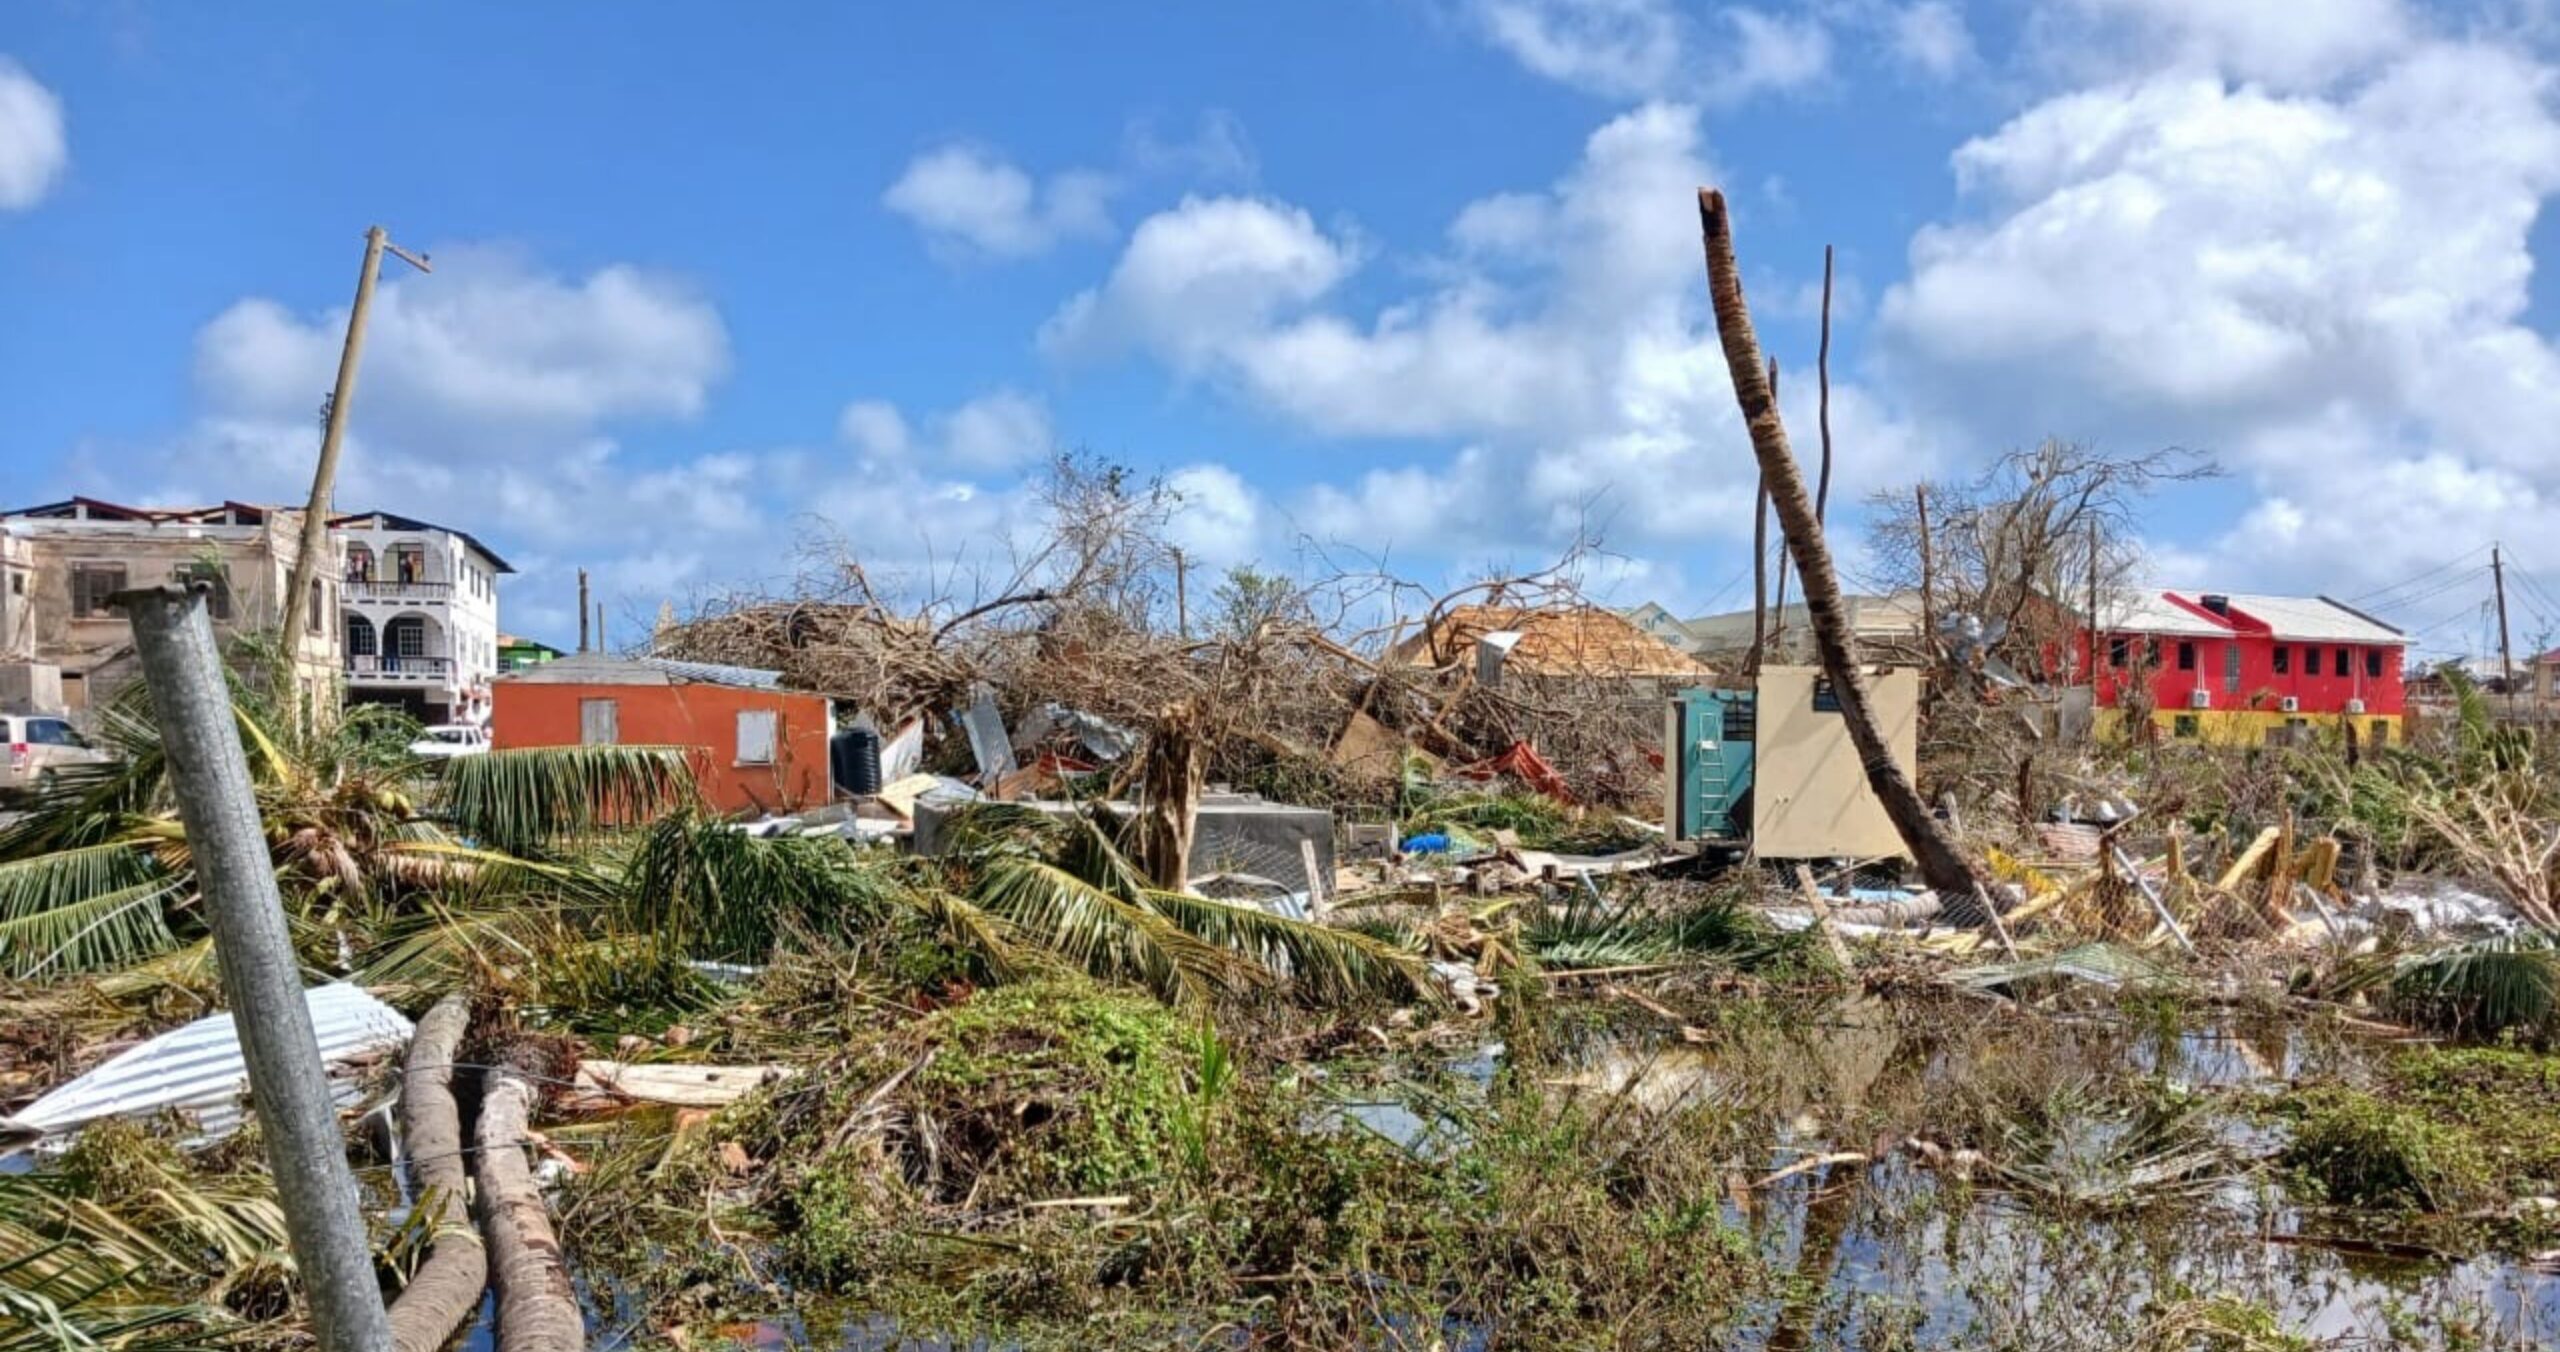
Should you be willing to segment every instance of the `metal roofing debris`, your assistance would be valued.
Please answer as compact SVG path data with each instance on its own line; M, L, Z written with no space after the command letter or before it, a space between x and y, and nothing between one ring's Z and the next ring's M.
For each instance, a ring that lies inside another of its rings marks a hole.
M1453 606L1426 631L1406 638L1391 653L1393 659L1410 665L1439 666L1475 652L1478 640L1501 632L1521 635L1502 660L1505 670L1525 676L1703 679L1713 674L1704 664L1617 612L1594 606L1532 608L1482 604Z
M214 1014L139 1044L47 1094L12 1118L0 1119L0 1148L13 1148L73 1131L94 1120L177 1111L192 1121L189 1146L220 1140L239 1128L249 1077L231 1013ZM335 983L306 990L305 1001L337 1104L342 1110L359 1102L365 1077L374 1062L405 1047L415 1031L411 1021L358 986Z
M581 684L664 685L685 682L777 691L783 687L780 672L651 656L623 657L605 653L588 652L574 654L501 675L501 680L533 684Z

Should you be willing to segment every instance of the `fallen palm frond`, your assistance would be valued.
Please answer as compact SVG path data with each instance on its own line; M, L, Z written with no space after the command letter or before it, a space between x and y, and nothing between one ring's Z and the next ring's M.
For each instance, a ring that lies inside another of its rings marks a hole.
M2005 1184L2067 1206L2106 1210L2177 1198L2203 1198L2222 1188L2234 1175L2235 1165L2198 1100L2149 1095L2129 1104L2101 1092L2092 1080L2066 1080L2037 1101L1998 1111L1996 1131L1982 1148L1988 1170Z
M2468 1036L2493 1037L2510 1032L2547 1035L2560 1027L2560 952L2547 937L2536 935L2491 938L2400 959L2393 965L2390 984L2391 1004L2397 1013L2422 1023Z
M753 962L765 961L786 930L796 926L822 936L840 937L878 920L897 902L897 888L882 871L865 863L840 839L829 837L753 837L715 820L692 814L677 814L650 827L626 869L616 914L625 929L662 936L700 957Z
M2413 820L2452 854L2464 871L2494 882L2522 917L2546 934L2560 934L2560 824L2535 811L2542 791L2532 770L2501 772L2477 784L2439 792L2412 793L2406 807Z
M165 875L147 854L123 844L103 844L0 864L0 972L17 977L125 966L164 950L173 942L163 911L165 900L186 890L186 879Z
M1318 1000L1340 1000L1366 994L1383 994L1411 999L1429 996L1420 955L1372 936L1279 916L1254 908L1177 893L1148 892L1143 905L1189 933L1224 950L1244 955Z
M971 901L980 909L1009 923L1028 938L1098 978L1134 982L1171 1003L1199 1004L1215 993L1250 984L1263 971L1244 958L1193 935L1160 914L1110 894L1050 863L1025 858L1000 858L983 869Z
M125 1275L92 1259L78 1265L48 1269L45 1264L73 1246L65 1243L11 1260L0 1260L0 1352L63 1352L67 1349L111 1348L121 1352L200 1352L237 1346L244 1331L213 1306L153 1303L127 1297Z
M686 749L666 746L586 745L505 750L452 759L444 770L441 805L457 830L478 843L514 853L534 852L557 840L649 820L691 804L697 791Z
M1521 946L1543 969L1566 970L1628 966L1665 962L1686 955L1721 958L1746 971L1804 958L1816 951L1810 931L1786 933L1775 930L1755 912L1729 896L1713 896L1701 902L1663 905L1641 890L1630 890L1615 902L1592 888L1571 893L1562 905L1539 910L1522 928Z

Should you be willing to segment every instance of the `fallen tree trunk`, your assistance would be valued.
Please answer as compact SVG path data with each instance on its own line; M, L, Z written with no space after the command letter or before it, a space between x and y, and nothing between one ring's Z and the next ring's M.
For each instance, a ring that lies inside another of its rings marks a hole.
M468 1213L469 1181L459 1113L451 1087L454 1059L469 1022L468 997L453 994L438 1002L419 1022L409 1054L401 1092L401 1110L413 1180L433 1223L432 1251L388 1310L393 1352L437 1352L478 1306L487 1275L486 1251Z
M583 1321L559 1245L526 1153L530 1119L540 1094L531 1079L503 1065L487 1075L478 1123L480 1205L497 1300L496 1344L499 1352L580 1352L584 1343Z
M1860 757L1871 788L1928 883L1956 923L1979 926L1990 918L1975 899L1974 870L1941 830L1878 728L1827 543L1788 439L1744 299L1726 203L1721 193L1701 188L1698 197L1712 305L1729 373L1753 450L1802 585L1820 661L1837 700L1843 725Z

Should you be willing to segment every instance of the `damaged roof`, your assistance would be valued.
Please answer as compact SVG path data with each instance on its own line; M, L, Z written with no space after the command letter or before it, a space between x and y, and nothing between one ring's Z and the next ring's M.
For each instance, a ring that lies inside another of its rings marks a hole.
M1501 632L1522 635L1503 662L1507 670L1529 676L1589 676L1694 680L1711 677L1711 668L1617 613L1597 606L1530 608L1481 604L1452 607L1434 626L1397 644L1389 656L1406 664L1438 666L1466 657L1479 639Z

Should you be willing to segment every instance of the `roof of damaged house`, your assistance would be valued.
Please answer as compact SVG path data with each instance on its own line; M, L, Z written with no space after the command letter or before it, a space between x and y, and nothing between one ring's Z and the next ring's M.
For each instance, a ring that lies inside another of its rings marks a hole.
M713 684L761 690L781 690L781 673L767 670L651 657L626 657L587 651L500 676L501 683L665 686L688 683Z
M1531 608L1467 604L1449 609L1430 629L1400 641L1390 651L1390 659L1412 665L1438 666L1469 657L1478 641L1492 635L1519 634L1504 660L1505 669L1523 675L1703 680L1713 675L1709 667L1615 612L1596 606Z
M2183 636L2214 637L2238 634L2260 634L2279 640L2401 646L2408 637L2400 630L2332 598L2167 589L2156 591L2127 589L2102 600L2099 607L2101 628L2124 632Z

